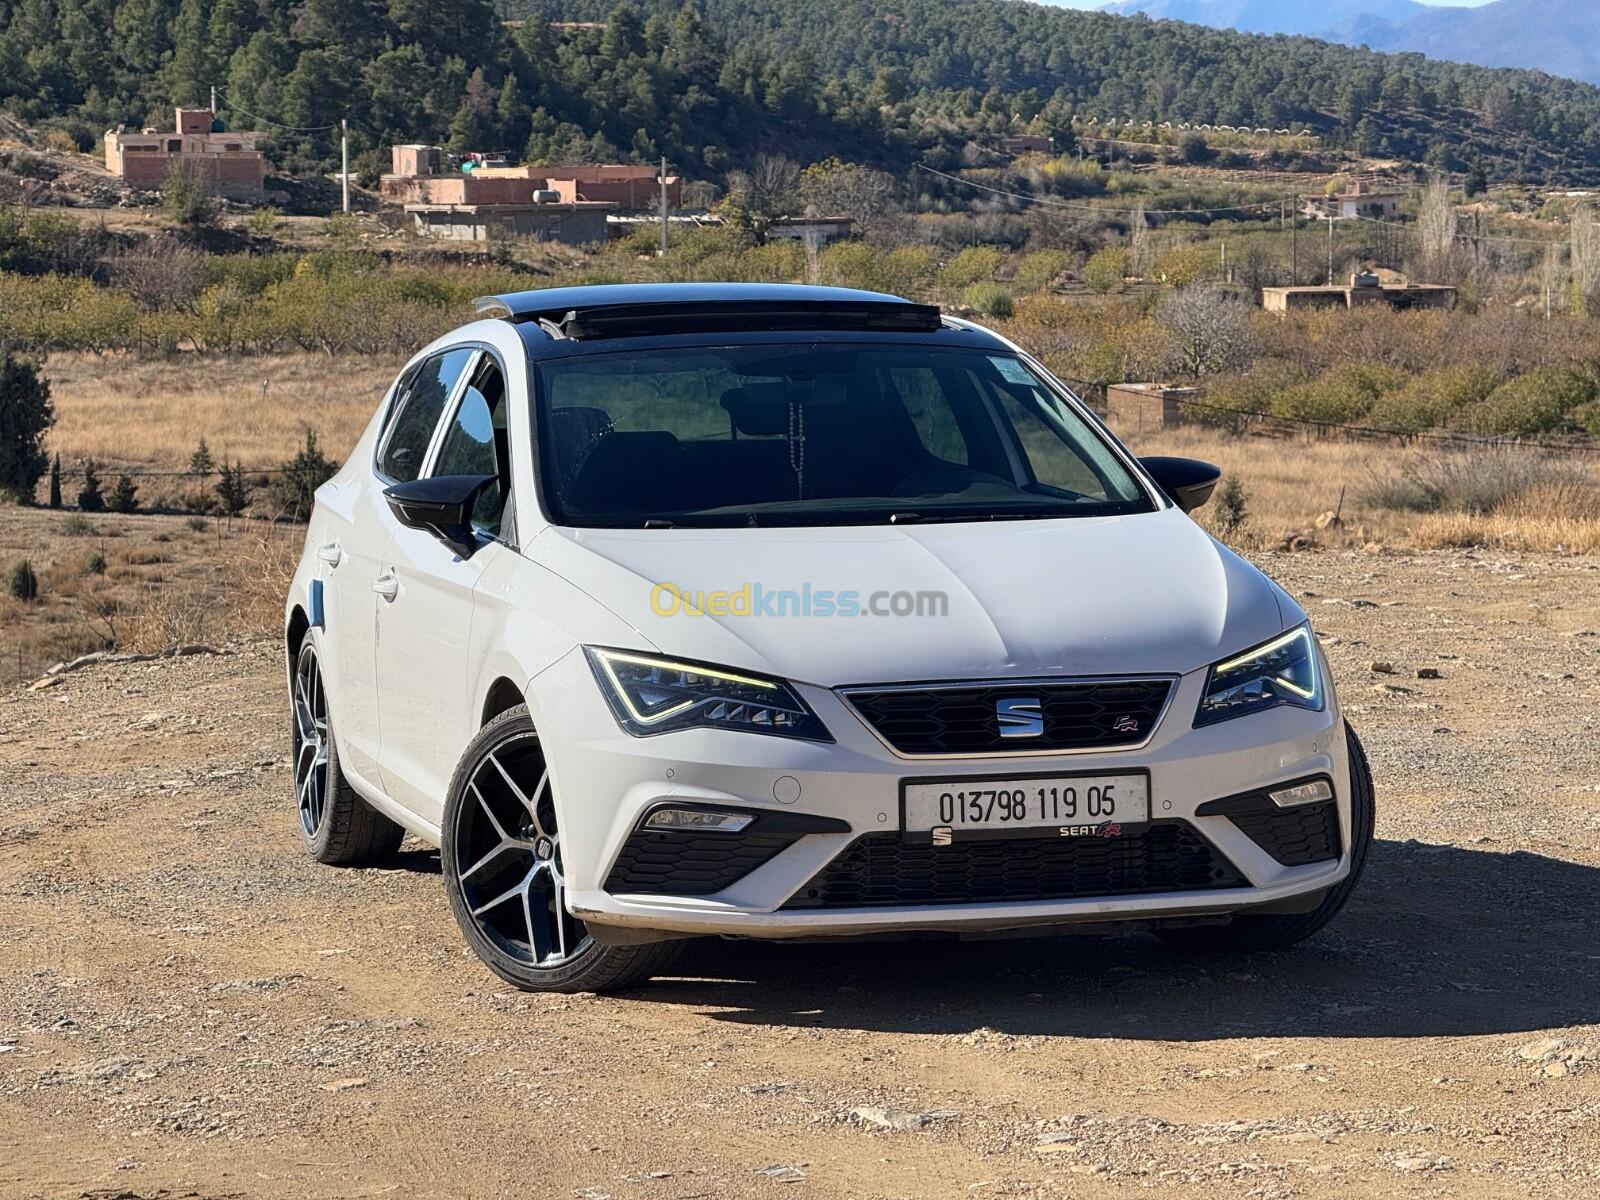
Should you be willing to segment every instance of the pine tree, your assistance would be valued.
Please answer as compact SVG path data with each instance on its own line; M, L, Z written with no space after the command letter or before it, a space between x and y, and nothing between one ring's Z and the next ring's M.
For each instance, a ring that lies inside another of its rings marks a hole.
M61 462L59 453L57 453L52 460L49 477L49 508L58 510L62 508L63 504L61 485Z
M241 464L235 462L231 467L225 460L220 469L220 478L216 486L216 491L228 516L237 516L248 506L252 489L246 477Z
M189 461L188 472L193 475L209 475L216 472L217 465L203 436L198 441Z
M112 511L125 514L134 512L137 508L138 496L138 489L130 475L124 473L119 476L109 500L109 506Z
M307 519L314 503L314 492L337 470L337 466L323 454L318 445L315 431L307 428L305 445L292 459L282 464L270 487L270 497L273 504L279 511L297 521Z
M50 399L50 387L33 360L15 354L0 344L0 491L12 492L19 503L34 504L36 484L49 462L43 448L44 436L54 422L54 411Z
M80 511L88 513L97 513L105 510L105 501L102 490L102 486L94 460L88 458L84 465L84 482L78 493L77 501Z

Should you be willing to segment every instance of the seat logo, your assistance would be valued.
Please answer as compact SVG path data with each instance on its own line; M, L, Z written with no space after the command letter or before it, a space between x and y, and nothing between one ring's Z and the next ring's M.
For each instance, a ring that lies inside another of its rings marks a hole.
M1035 738L1044 735L1044 723L1041 700L1034 698L1004 698L996 701L996 714L1000 737L1007 739Z

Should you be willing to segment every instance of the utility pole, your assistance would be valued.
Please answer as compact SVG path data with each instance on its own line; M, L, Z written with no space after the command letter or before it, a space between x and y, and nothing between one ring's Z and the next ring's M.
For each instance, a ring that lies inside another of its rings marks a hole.
M342 209L344 214L350 214L350 191L347 120L342 117L340 123L341 139Z
M217 114L216 89L213 84L210 88L210 109L215 121Z
M668 195L667 184L667 159L664 155L661 160L659 183L660 191L659 207L660 229L660 252L663 256L668 252L669 242Z
M1331 288L1335 283L1334 275L1334 216L1330 213L1328 220L1328 262L1327 283Z
M1294 215L1290 225L1291 235L1292 264L1291 269L1291 286L1298 286L1298 210Z

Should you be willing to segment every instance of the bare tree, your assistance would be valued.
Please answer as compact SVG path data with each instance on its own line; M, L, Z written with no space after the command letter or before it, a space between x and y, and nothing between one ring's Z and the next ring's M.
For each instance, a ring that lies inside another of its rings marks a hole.
M1572 301L1575 309L1585 315L1593 309L1593 302L1600 287L1600 230L1595 221L1593 210L1586 204L1573 211L1571 226L1571 249Z
M733 171L728 174L729 194L754 214L770 217L784 214L794 205L800 178L800 168L792 160L780 155L759 155L749 171Z
M1248 363L1253 347L1249 308L1236 292L1222 287L1197 285L1180 289L1164 301L1156 311L1156 321L1174 340L1176 357L1185 373L1198 380L1208 375L1240 368Z
M852 217L859 226L871 226L894 210L899 188L894 177L888 173L857 164L831 159L808 167L799 176L799 191L804 202L815 208L817 215L826 217L844 215Z
M1138 278L1144 278L1148 273L1152 265L1153 255L1150 226L1145 213L1145 207L1142 200L1132 214L1130 226L1129 259L1128 269L1131 275Z
M1453 276L1457 229L1457 219L1449 184L1444 178L1436 177L1425 191L1418 220L1422 272L1427 280L1434 282L1441 282Z

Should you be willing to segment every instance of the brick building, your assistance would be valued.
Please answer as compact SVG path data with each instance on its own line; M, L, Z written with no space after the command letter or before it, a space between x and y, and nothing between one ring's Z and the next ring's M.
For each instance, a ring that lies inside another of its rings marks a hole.
M265 198L266 162L263 154L256 146L257 132L214 131L214 113L209 109L176 108L175 131L163 133L150 128L133 135L120 127L105 134L105 158L107 170L136 187L159 190L174 162L192 164L214 192L227 198L256 203Z

